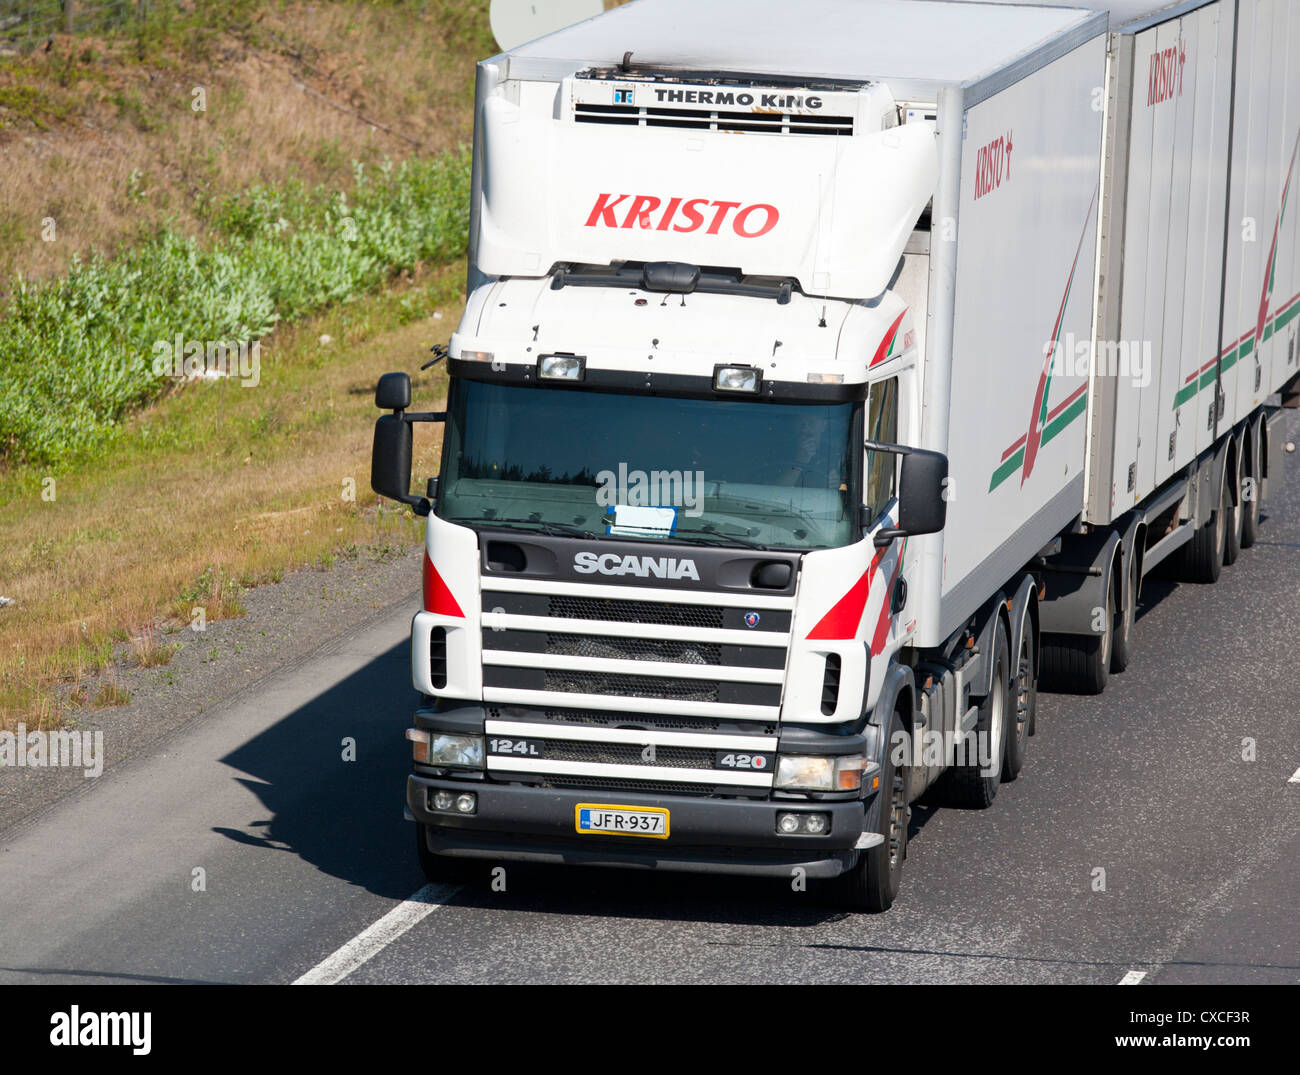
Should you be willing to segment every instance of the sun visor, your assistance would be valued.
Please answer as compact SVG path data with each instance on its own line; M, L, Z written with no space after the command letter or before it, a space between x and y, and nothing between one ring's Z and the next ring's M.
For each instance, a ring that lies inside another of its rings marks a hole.
M487 101L483 115L484 152L477 267L490 276L542 276L557 262L608 264L618 261L671 261L739 268L747 274L796 278L805 293L845 298L874 298L886 289L916 221L934 193L938 171L936 131L932 122L918 122L875 132L834 137L738 133L576 123L525 111L499 96Z

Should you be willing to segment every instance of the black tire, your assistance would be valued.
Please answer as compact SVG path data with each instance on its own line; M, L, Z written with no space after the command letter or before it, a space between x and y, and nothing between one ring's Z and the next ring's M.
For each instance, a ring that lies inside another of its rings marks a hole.
M1122 673L1128 666L1132 657L1133 645L1133 634L1140 580L1139 569L1139 557L1136 549L1130 553L1130 566L1122 601L1123 609L1116 615L1110 667L1111 673Z
M984 809L993 803L1001 780L1009 724L1014 718L1014 696L1010 672L1009 647L1005 625L999 617L993 648L994 671L991 690L980 704L975 729L978 737L976 743L988 743L987 755L994 771L987 775L977 756L972 764L953 764L943 773L935 787L945 804L961 808Z
M1019 657L1012 680L1012 708L1006 732L1006 746L1001 775L1003 782L1013 782L1024 768L1027 749L1027 741L1032 729L1036 711L1037 675L1034 658L1034 628L1032 618L1027 618L1024 626Z
M901 716L896 710L891 719L880 786L868 813L866 831L878 833L885 838L882 843L861 852L856 865L828 883L832 902L844 908L879 913L891 907L899 891L908 838L910 785L910 766L894 766L894 745L905 732Z
M1081 694L1099 694L1104 692L1112 662L1116 619L1116 603L1113 571L1108 574L1105 602L1104 631L1099 635L1083 636L1045 633L1042 638L1039 682L1044 690Z
M1192 539L1183 546L1178 563L1177 576L1185 581L1207 584L1218 582L1224 560L1226 540L1227 517L1223 509L1224 497L1230 498L1225 474L1220 505L1205 525L1198 528Z
M1228 524L1225 529L1224 566L1231 566L1238 559L1242 546L1244 519L1244 512L1240 494L1240 479L1243 471L1240 452L1238 452L1235 469L1230 473L1225 473L1223 504L1223 509L1227 514ZM1235 494L1237 503L1231 502Z
M474 861L435 854L429 849L426 838L428 826L422 823L415 823L417 854L420 865L427 881L436 884L470 884L475 878Z
M1246 466L1242 472L1249 480L1249 489L1242 488L1243 503L1241 549L1249 548L1255 544L1260 534L1261 511L1260 498L1262 479L1262 439L1259 428L1253 427L1247 429L1246 438Z

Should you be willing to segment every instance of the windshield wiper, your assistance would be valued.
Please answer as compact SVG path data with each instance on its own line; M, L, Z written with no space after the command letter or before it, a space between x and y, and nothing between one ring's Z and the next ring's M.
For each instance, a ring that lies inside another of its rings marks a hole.
M749 538L713 530L696 529L690 530L677 529L673 533L673 537L684 534L689 534L697 537L715 539L713 544L726 544L735 543L745 547L760 550L765 550L769 547L753 541Z
M505 528L515 528L519 526L536 526L543 532L548 534L586 538L594 538L602 536L566 523L530 519L459 517L439 517L450 523L487 525Z

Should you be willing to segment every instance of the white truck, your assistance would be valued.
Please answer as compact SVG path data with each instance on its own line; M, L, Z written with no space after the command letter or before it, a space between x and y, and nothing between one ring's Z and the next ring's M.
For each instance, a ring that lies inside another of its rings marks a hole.
M1261 498L1281 471L1273 394L1296 403L1300 215L1291 204L1300 124L1300 6L1284 0L1192 0L1153 11L1152 0L1073 4L889 0L639 0L479 64L467 309L449 344L447 412L413 414L407 373L380 379L372 487L428 516L423 608L412 623L412 676L417 691L407 802L427 876L446 879L476 860L591 864L818 879L847 905L881 911L895 899L908 840L909 805L922 795L981 809L1023 768L1040 685L1095 693L1130 660L1140 583L1160 563L1207 583L1259 534ZM421 496L410 494L413 423L445 420L441 473Z

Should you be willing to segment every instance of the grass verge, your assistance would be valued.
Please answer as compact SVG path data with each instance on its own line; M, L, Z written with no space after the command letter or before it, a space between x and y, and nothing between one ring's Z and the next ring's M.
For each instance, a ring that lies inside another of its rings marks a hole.
M374 381L389 368L411 371L421 405L435 408L446 395L442 371L417 372L432 343L445 341L462 311L460 266L415 271L370 294L278 329L262 353L262 375L257 387L243 388L238 381L196 382L129 418L106 459L83 461L57 478L52 499L40 468L17 468L0 481L0 592L15 602L0 609L0 724L10 728L21 719L31 728L57 726L77 706L115 704L111 672L117 660L151 661L136 640L156 635L155 647L168 645L169 633L190 628L199 609L205 622L242 614L245 590L299 568L325 568L339 559L392 556L419 540L422 523L405 508L380 501L368 488ZM437 473L442 428L424 425L416 432L415 474Z

